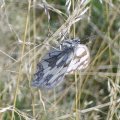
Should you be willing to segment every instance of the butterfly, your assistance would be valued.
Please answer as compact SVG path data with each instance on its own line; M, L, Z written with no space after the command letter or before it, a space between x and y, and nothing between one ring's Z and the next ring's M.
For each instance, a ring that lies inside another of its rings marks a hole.
M43 58L37 65L37 70L34 76L34 80L32 82L32 86L39 88L41 88L48 89L53 88L59 85L64 79L65 75L74 73L74 71L78 70L82 70L86 68L89 64L90 58L90 54L88 49L86 45L82 44L80 44L80 39L78 38L74 38L76 39L68 39L63 41L60 45L55 48L52 48Z

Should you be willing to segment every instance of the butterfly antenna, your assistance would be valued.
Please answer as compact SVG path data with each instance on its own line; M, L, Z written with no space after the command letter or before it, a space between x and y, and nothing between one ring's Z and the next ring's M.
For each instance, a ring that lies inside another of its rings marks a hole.
M91 41L95 40L97 36L98 35L91 35L93 36L86 37L83 39L81 41L82 44L86 44L90 42Z

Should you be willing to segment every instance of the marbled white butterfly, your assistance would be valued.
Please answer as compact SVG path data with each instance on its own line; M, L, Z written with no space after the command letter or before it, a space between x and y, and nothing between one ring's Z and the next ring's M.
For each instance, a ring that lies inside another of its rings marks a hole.
M81 44L80 45L80 40L77 38L72 40L71 39L65 40L55 49L56 48L52 48L43 58L37 66L37 71L35 75L34 80L32 82L32 86L38 87L39 88L43 88L47 89L55 87L61 83L64 79L65 75L70 73L70 74L74 72L76 70L81 70L85 69L88 65L90 60L90 56L88 48L85 45Z

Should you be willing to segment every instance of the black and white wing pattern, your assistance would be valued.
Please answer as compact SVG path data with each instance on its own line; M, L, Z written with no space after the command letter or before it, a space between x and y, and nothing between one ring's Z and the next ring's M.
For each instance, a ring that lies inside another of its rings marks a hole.
M32 86L40 88L49 89L57 86L64 80L64 76L67 74L72 73L77 69L80 70L86 68L87 65L88 67L89 59L89 52L86 46L81 44L80 45L80 40L77 38L78 39L68 40L63 41L59 47L56 48L58 49L53 48L46 54L37 66L37 71L35 75L34 80L32 82Z
M41 63L38 63L37 67L37 71L35 75L35 79L33 80L32 85L33 86L40 88L48 88L46 89L52 88L56 86L62 82L63 80L68 67L73 57L74 52L72 48L71 47L65 48L65 46L60 46L62 47L60 51L60 49L54 49L54 48L48 52L44 58L39 62Z

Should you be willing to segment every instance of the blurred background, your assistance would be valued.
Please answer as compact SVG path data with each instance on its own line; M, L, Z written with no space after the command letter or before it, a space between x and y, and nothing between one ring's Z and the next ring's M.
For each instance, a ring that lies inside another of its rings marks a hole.
M120 120L120 85L119 87L120 81L120 1L118 0L45 0L0 0L0 119L3 120L72 120ZM36 65L50 48L50 46L58 45L65 38L74 38L79 37L82 43L87 45L89 49L91 58L90 60L90 64L85 71L77 71L75 74L66 76L64 82L54 89L48 90L41 90L31 86L31 81L33 80L33 76L36 70Z

